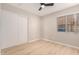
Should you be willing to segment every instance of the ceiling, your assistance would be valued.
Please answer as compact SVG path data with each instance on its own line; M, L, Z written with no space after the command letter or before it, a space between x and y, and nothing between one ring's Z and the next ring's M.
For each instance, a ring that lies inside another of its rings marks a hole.
M40 3L16 3L12 4L9 5L12 5L25 10L29 12L33 13L40 16L44 16L48 14L56 12L70 7L77 5L78 4L72 3L55 3L54 6L51 6L43 8L40 12L38 9L40 8Z

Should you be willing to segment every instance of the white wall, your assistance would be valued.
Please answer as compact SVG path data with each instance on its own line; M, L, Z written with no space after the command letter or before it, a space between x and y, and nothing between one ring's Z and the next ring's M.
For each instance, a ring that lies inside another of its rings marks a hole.
M1 53L1 42L2 44L1 39L1 18L0 21L0 55ZM0 19L1 17L1 3L0 5Z
M57 19L55 19L59 16L64 15L71 14L79 12L79 5L77 6L75 6L61 11L48 15L43 17L42 19L43 23L43 28L42 26L43 30L43 39L48 39L54 41L56 41L62 43L68 44L79 47L79 33L69 32L57 32Z
M40 21L39 16L34 15L30 13L26 12L25 11L20 9L13 6L8 5L6 4L2 4L2 12L0 22L1 20L1 40L2 44L1 47L2 49L5 48L11 47L17 45L25 43L29 40L36 39L37 38L38 39L40 37L39 32L39 24L40 26L39 19Z

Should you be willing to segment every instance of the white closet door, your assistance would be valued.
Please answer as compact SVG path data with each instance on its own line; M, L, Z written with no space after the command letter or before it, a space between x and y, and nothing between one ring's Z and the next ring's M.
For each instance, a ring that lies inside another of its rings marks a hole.
M18 44L17 41L17 20L18 18L16 13L11 12L3 10L2 13L1 18L2 16L1 23L2 23L1 26L1 35L2 33L1 37L2 35L2 41L1 39L2 43L2 48L5 48L13 46L17 44Z
M19 41L19 43L26 43L27 41L27 17L25 16L20 16L18 20L17 21L17 38Z
M29 27L29 41L36 40L38 40L40 37L40 22L39 18L33 15L31 17L30 15L29 21L29 25L28 23Z
M2 41L1 39L2 43L2 48L1 46L2 49L5 48L11 47L17 45L22 44L26 42L27 42L27 17L23 15L16 13L3 10L1 16L2 17L1 22L2 23L1 26L1 35L2 39L1 37Z

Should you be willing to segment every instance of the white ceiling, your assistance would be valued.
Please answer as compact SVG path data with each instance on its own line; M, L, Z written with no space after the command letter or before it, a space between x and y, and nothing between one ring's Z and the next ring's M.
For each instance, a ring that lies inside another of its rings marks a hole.
M15 3L13 4L9 4L20 8L21 8L29 12L33 13L37 15L42 16L52 13L65 9L73 6L78 5L74 3L55 3L54 6L45 7L45 8L40 11L38 10L40 6L40 3Z

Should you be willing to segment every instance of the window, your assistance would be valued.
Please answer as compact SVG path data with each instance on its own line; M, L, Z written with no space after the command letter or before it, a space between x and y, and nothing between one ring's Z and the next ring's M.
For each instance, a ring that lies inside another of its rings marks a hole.
M66 24L66 17L64 16L60 17L59 16L57 22L58 26L58 31L60 31L65 32Z
M57 28L58 32L66 32L64 31L69 32L79 32L79 13L75 14L74 14L63 16L57 18ZM75 18L75 16L76 16L76 17Z
M77 17L76 23L77 27L77 32L79 32L79 14L78 12Z
M75 30L75 20L74 15L67 15L67 32L74 32Z

